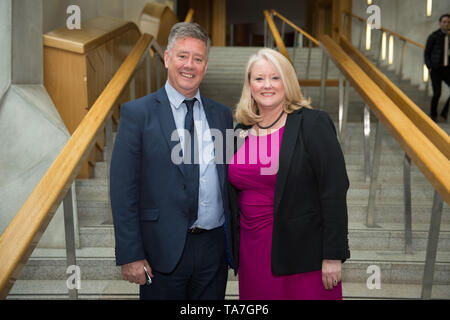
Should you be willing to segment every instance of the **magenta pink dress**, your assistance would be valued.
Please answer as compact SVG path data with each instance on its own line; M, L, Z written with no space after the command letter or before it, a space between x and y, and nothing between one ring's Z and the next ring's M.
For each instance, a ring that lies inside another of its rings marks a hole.
M232 185L241 191L239 195L240 219L240 242L238 280L239 278L239 295L241 300L301 300L305 299L324 300L332 299L337 300L342 299L342 286L340 282L331 292L324 289L322 282L321 270L304 273L282 276L274 276L271 271L271 256L273 221L274 198L276 178L278 167L279 153L284 127L266 136L257 137L249 133L248 138L235 155L229 166L229 179Z

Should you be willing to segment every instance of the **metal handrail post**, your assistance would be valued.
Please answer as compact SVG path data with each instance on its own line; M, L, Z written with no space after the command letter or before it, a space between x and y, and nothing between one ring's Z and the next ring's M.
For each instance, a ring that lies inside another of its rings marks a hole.
M147 94L150 94L151 92L151 63L150 58L151 60L149 49L148 50L146 53L145 63L146 81L146 88Z
M377 128L376 130L374 151L371 171L371 175L369 191L368 209L367 214L366 225L369 227L379 227L376 224L376 211L375 207L376 193L378 186L378 178L381 160L382 131L383 126L380 120L378 118Z
M382 33L380 33L379 48L378 56L376 66L379 67L381 63L382 49L383 35L383 31L379 31Z
M363 23L362 22L361 31L359 42L358 49L360 52L362 49L362 45L364 33L364 28L365 24Z
M428 103L429 95L430 78L430 73L428 68L427 67L428 77L428 81L426 83L425 88L424 103Z
M275 44L274 37L272 33L273 32L268 33L270 34L270 47L273 49L275 49ZM274 16L272 12L270 12L270 17L274 23L276 27L276 24L274 20ZM279 52L279 47L278 50Z
M403 41L401 55L399 70L399 76L398 80L401 81L402 79L403 72L403 68L405 57L406 46L406 42L405 40L401 40Z
M135 81L135 77L134 74L130 82L130 100L135 100L136 96Z
M326 92L325 84L327 76L328 70L328 57L324 50L322 50L322 55L321 74L321 80L320 97L319 108L320 110L324 110L325 98L325 90Z
M309 79L310 71L311 60L312 46L312 40L310 39L308 39L309 43L307 62L306 73L306 79Z
M161 84L161 66L162 64L159 58L160 57L156 57L155 65L156 75L156 90L158 90L160 88Z
M234 24L230 24L230 46L234 46ZM265 31L266 33L266 30Z
M350 90L350 82L345 79L344 80L344 87L343 108L342 122L341 135L341 144L344 145L345 143L346 136L346 132L348 117L349 94Z
M342 31L344 32L342 32L345 36L346 32L346 26L348 22L347 21L347 17L345 13L343 12L341 16L342 27Z
M439 237L440 228L442 213L443 205L443 201L440 195L435 190L433 201L433 205L431 215L430 226L428 236L428 242L426 252L425 264L422 284L422 288L421 299L431 299L432 289L437 252Z
M342 149L345 143L346 127L347 122L348 104L349 82L345 79L342 73L339 73L338 79L339 83L339 106L338 117L339 122L338 126L339 132L339 139Z
M412 220L411 197L411 160L405 152L404 163L403 173L404 187L404 204L405 208L404 215L404 228L405 236L404 234L405 242L405 254L413 254L412 247Z
M298 38L297 34L298 36L298 31L296 30L294 30L294 35L293 48L293 52L292 54L293 56L292 61L294 65L295 63L296 52L297 46Z
M65 238L66 246L66 261L67 267L76 265L76 253L75 240L74 221L72 193L72 187L67 192L63 201L64 217ZM77 287L73 288L68 288L69 299L74 300L78 299L78 291Z
M370 164L370 135L371 131L370 116L370 111L369 107L365 104L364 111L364 117L363 121L364 121L363 127L364 135L364 176L365 182L368 182L370 178L370 173L371 169Z
M107 119L105 127L106 131L105 157L106 171L106 172L108 192L108 203L107 207L108 213L108 218L106 222L105 220L105 224L113 224L112 209L111 209L110 186L110 168L112 156L113 147L113 143L112 120L112 116Z
M268 24L266 19L264 19L264 47L268 47Z
M342 128L343 113L344 105L344 77L342 73L339 73L338 78L338 89L339 95L338 99L339 103L338 112L338 128L339 136L341 144L344 142L341 140Z

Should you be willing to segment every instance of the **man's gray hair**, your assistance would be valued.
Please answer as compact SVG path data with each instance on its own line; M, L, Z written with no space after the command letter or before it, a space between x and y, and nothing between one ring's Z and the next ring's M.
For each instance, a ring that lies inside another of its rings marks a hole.
M195 23L183 22L179 22L174 25L171 30L169 36L167 49L170 55L173 48L177 40L185 38L193 38L198 39L204 42L207 50L207 54L209 54L210 45L211 41L207 34L199 24Z

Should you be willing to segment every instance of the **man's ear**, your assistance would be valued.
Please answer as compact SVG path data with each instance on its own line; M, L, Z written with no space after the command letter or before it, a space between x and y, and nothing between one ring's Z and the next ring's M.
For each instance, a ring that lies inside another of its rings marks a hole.
M206 74L208 66L209 60L209 58L206 63L205 70L205 74Z
M168 65L169 55L168 50L165 50L164 53L164 58L165 68L168 69Z

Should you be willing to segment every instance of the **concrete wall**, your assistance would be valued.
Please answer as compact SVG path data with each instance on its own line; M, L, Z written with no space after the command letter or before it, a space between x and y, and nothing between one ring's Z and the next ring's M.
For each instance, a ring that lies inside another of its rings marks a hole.
M2 0L0 4L0 63L0 174L0 234L5 229L51 164L70 136L43 85L42 48L42 15L37 13L42 12L43 5L42 0ZM62 207L60 206L38 245L49 247L64 247L65 239Z
M439 24L438 19L442 14L450 12L450 2L443 0L437 0L433 1L433 8L431 17L426 16L426 0L410 0L406 1L398 0L374 0L373 4L378 5L381 10L381 25L410 39L425 45L428 35L439 28ZM423 54L423 50L414 45L408 43L406 47L405 62L403 68L403 72L404 78L411 79L414 84L418 84L422 88L426 88L422 78L422 70L424 61ZM366 0L353 0L353 13L365 18L370 15L365 12L368 6ZM359 41L361 24L353 18L352 31L352 43L357 45ZM395 39L394 63L397 69L401 57L401 51L402 41ZM372 31L372 46L371 53L378 54L380 31ZM441 103L444 103L450 93L450 91L444 83L441 98ZM365 35L363 38L363 47L365 43ZM431 82L429 91L431 95ZM394 65L390 68L394 69Z
M10 1L0 1L0 44L7 44L7 47L0 51L0 99L4 99L3 98L10 85L11 81L11 66L10 68L11 60L12 50L4 50L11 47L12 39L11 26L12 16L10 11L12 5Z

